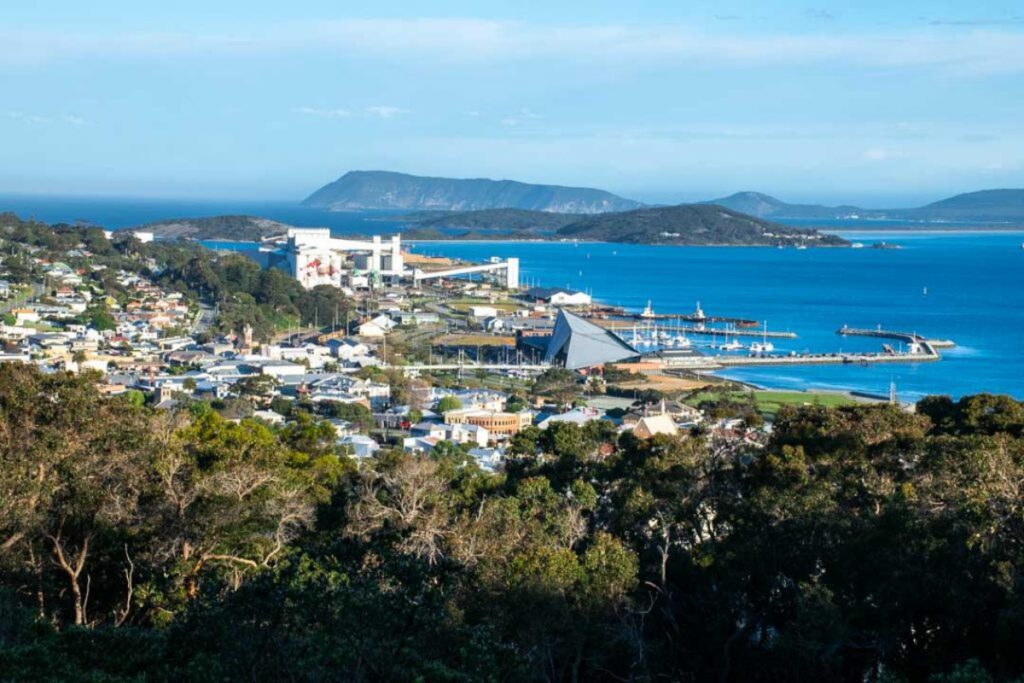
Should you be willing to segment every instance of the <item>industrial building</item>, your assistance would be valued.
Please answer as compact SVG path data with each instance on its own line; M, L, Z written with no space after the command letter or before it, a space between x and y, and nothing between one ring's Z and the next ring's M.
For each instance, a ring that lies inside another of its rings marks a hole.
M485 264L474 264L434 271L405 268L400 234L385 239L376 234L369 240L342 239L332 236L328 228L289 228L284 246L289 272L307 289L322 285L359 289L399 283L405 279L416 287L428 280L477 274L485 276L492 275L507 289L516 290L519 286L519 260L513 257L505 260L495 259Z

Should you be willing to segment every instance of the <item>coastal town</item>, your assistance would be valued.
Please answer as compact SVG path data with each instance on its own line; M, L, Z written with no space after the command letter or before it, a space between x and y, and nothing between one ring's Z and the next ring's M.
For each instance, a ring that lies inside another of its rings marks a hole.
M1024 5L988 0L907 3L607 2L53 2L4 6L0 130L0 683L1024 683L1024 126Z
M645 438L658 434L691 436L757 446L765 440L765 410L747 389L689 370L702 357L678 336L658 331L649 308L620 335L607 320L624 314L595 303L587 293L558 288L509 286L509 261L467 265L403 252L396 237L381 259L379 238L369 242L344 241L345 249L362 252L351 263L337 256L331 270L309 275L310 264L324 264L327 241L310 247L309 230L290 236L293 274L303 293L332 291L334 298L304 317L283 317L273 325L260 324L259 308L250 320L237 312L231 296L210 297L169 276L167 251L184 248L140 234L53 228L5 217L1 278L3 362L34 364L44 372L90 373L102 393L173 412L204 402L232 421L257 420L277 427L311 417L331 425L339 452L361 461L389 448L418 454L456 446L483 468L494 472L551 426L603 422L611 429ZM244 256L188 245L193 262L263 272ZM854 402L851 397L806 394L786 397L791 403ZM756 341L746 359L768 357ZM399 278L403 259L415 276ZM287 277L285 272L273 268L269 275Z

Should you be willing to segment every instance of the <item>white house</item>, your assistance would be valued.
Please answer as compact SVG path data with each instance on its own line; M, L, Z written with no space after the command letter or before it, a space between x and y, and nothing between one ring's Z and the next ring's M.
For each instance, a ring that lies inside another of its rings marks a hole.
M446 439L456 443L465 444L474 444L479 447L486 447L490 440L490 432L485 428L477 425L469 424L453 424L449 425L445 425L447 433Z
M328 341L325 346L329 349L331 354L337 358L346 361L356 357L361 357L369 355L370 351L370 347L366 344L354 338L347 337L342 339L333 339Z
M554 306L573 306L588 305L592 303L592 299L590 295L586 293L562 288L550 288L536 287L528 290L523 293L523 297L534 300L541 301Z
M547 427L556 422L571 422L576 424L582 426L588 422L601 419L603 415L599 410L585 407L571 410L565 413L551 415L539 422L537 426L541 429L547 429Z
M367 458L371 457L380 449L380 445L376 441L369 437L357 434L340 437L338 440L339 445L351 447L354 457L361 458Z
M36 310L28 308L18 308L11 311L15 318L17 326L22 326L26 323L30 323L39 322L41 319L40 314Z
M470 312L472 316L477 319L488 318L493 318L498 316L498 312L497 308L493 306L478 305L474 305L469 307Z
M271 376L276 378L300 376L307 373L307 368L303 365L285 361L274 361L261 364L260 370L261 374Z
M359 325L358 330L358 335L362 337L375 338L380 338L384 336L396 326L395 322L386 316L381 315Z
M252 417L269 423L275 425L280 425L284 423L284 417L280 414L272 410L257 410L253 412Z

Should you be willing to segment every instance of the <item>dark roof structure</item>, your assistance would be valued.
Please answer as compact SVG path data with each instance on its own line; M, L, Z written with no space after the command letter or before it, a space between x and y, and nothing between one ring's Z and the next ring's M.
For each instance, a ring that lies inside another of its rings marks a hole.
M614 333L561 308L545 356L545 362L559 364L570 370L588 368L639 356L640 352L633 348Z

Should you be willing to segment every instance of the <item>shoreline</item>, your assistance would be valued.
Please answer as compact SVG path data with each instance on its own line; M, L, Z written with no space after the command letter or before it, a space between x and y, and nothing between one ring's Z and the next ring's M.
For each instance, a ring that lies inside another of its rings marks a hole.
M596 240L554 240L532 239L467 239L408 239L403 241L413 245L420 244L589 244L656 247L702 247L725 248L755 248L778 249L780 245L758 244L682 244L660 243L630 242L616 242ZM850 249L853 245L807 245L806 249ZM792 246L783 246L783 250L798 250Z

